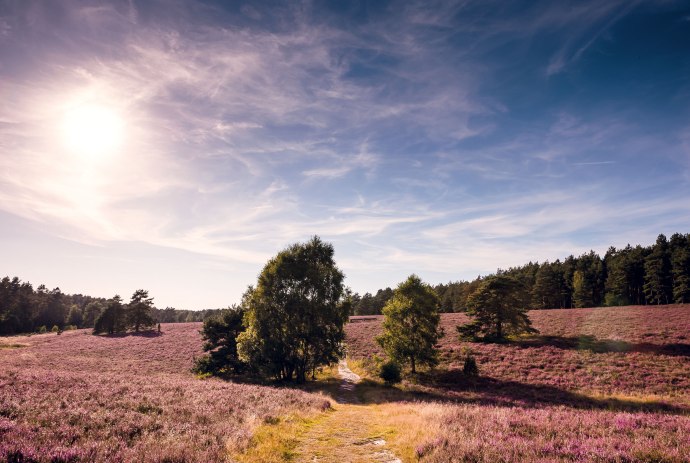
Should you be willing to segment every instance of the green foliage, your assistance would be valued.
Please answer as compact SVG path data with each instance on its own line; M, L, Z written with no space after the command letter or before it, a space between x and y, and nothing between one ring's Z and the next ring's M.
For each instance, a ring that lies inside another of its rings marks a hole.
M377 338L377 342L381 345L391 359L401 364L409 364L412 372L416 372L417 365L426 365L432 367L438 364L438 353L435 345L443 334L439 326L440 317L439 313L440 303L439 299L432 287L422 282L418 276L412 274L407 280L403 282L395 289L394 294L383 309L384 318L383 327L383 334Z
M208 374L221 375L225 373L241 373L248 366L238 358L237 339L244 329L243 320L246 310L242 307L235 306L205 320L201 332L204 341L203 350L209 354L197 360L193 370L198 374Z
M610 292L609 292L605 294L604 305L608 307L617 306L621 306L626 305L626 304L623 298L618 294Z
M605 262L607 271L606 284L606 292L605 305L612 306L634 304L645 304L644 287L644 265L646 250L640 246L633 248L629 245L622 249L618 250L612 247L608 250L605 257Z
M368 315L381 314L384 306L393 295L393 290L388 287L384 289L379 289L375 295L367 292L363 296L359 297L359 295L353 295L353 304L352 313L355 315Z
M126 313L119 295L115 295L112 299L108 300L104 308L95 321L93 334L105 333L112 334L126 331Z
M105 306L101 301L92 301L87 304L84 310L83 321L83 327L89 328L93 328L96 320L100 313L104 310Z
M603 299L605 279L605 275L603 263L600 257L591 250L588 254L584 254L578 258L572 280L572 297L575 307L593 307L601 305Z
M72 304L67 320L68 325L82 326L83 321L83 317L82 312L76 304Z
M152 316L153 299L149 297L148 292L142 289L134 291L126 311L126 322L129 327L133 327L135 332L139 332L141 328L149 328L154 326L155 322Z
M297 243L280 252L266 264L258 279L256 288L250 287L245 294L242 305L246 310L244 321L246 330L237 337L239 358L258 370L260 374L284 380L305 381L308 373L313 373L318 367L336 362L342 354L342 343L344 339L344 326L348 319L351 305L349 301L344 299L343 274L336 266L333 257L334 251L332 245L322 242L317 236L306 243Z
M673 289L671 279L671 265L669 247L666 237L662 234L660 234L651 252L644 261L645 277L644 291L648 303L653 304L667 304L671 302Z
M561 308L565 306L564 293L566 290L566 284L560 262L551 263L547 262L543 263L536 272L534 284L531 291L532 302L532 306L540 309Z
M477 279L471 282L463 281L450 282L447 284L440 284L435 286L435 290L441 302L441 306L440 310L443 312L465 312L467 305L467 298L478 286L481 280Z
M47 327L44 325L43 325L39 327L38 332L39 334L43 334L47 332Z
M51 332L54 333L58 333L60 332L60 328L56 325L55 325L51 328Z
M391 385L399 383L402 381L401 371L401 367L397 362L393 361L388 361L381 365L379 373L379 377L384 380L387 385Z
M199 376L204 377L208 376L221 374L222 370L215 364L210 355L206 355L194 360L192 370L192 372Z
M672 236L670 241L671 255L671 272L673 284L672 294L674 302L679 303L685 303L690 302L690 235L681 235L676 233Z
M470 376L475 377L479 375L479 371L477 363L475 357L469 352L465 357L463 367L463 372L466 376Z
M474 340L481 337L486 340L502 340L507 336L534 333L538 332L532 327L527 314L527 305L524 295L524 285L516 279L503 275L498 275L485 279L476 291L469 298L467 315L474 320L465 325L457 327L462 340L470 339Z

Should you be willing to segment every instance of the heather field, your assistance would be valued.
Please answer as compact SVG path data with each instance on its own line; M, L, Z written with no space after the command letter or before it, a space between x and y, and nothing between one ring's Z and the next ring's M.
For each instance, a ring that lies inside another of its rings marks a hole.
M690 462L690 305L680 306L636 307L535 311L529 313L540 335L529 339L502 344L462 343L458 341L455 326L467 320L462 314L444 314L441 321L446 333L440 344L442 361L438 371L428 373L404 387L438 403L420 413L428 431L426 439L417 445L417 455L428 462L523 462L587 461L606 462ZM381 317L361 317L348 326L348 356L362 360L374 354L383 355L373 339L381 330ZM464 348L471 348L479 364L480 378L469 379L461 373Z
M228 461L230 454L242 451L248 444L255 428L280 416L298 412L307 414L322 411L326 400L323 396L294 390L231 383L213 379L199 380L190 371L194 357L201 355L200 323L163 325L162 335L94 336L87 330L22 337L0 338L0 461L23 463L38 462L106 461L111 462L205 462Z
M164 324L162 335L94 336L85 330L51 334L0 338L0 461L23 462L133 461L171 463L233 461L250 463L282 461L336 463L381 461L426 462L539 462L682 463L690 460L690 306L678 306L554 310L529 313L540 335L502 344L460 343L454 327L466 320L462 314L442 315L441 366L395 388L383 387L367 370L372 355L383 356L374 339L381 330L381 317L359 317L347 326L349 364L366 379L347 393L345 403L334 402L344 393L328 371L305 388L316 392L196 378L190 371L194 357L201 355L200 324ZM472 350L479 364L479 378L464 377L461 369L467 347Z

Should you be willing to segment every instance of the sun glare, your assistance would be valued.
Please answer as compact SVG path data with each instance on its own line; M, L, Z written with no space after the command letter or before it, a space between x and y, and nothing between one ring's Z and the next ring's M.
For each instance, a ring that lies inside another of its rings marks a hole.
M62 128L65 144L69 150L82 156L98 158L113 153L121 144L124 137L124 124L122 119L114 110L101 106L88 105L78 107L70 111L65 115Z

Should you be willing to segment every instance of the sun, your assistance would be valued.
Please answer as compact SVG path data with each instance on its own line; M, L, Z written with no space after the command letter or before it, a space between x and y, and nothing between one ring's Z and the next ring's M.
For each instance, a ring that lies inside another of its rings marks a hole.
M116 152L124 140L124 122L120 115L113 109L104 106L92 105L82 105L67 112L64 117L62 127L62 133L66 147L72 152L87 158L99 158Z

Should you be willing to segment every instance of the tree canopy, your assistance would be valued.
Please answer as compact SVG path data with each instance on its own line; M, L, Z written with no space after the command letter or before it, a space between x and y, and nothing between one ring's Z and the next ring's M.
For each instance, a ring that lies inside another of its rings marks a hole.
M421 365L434 366L438 363L437 352L434 346L443 333L439 327L440 317L439 313L440 301L434 290L430 285L423 283L417 275L411 275L394 290L392 298L387 302L383 309L384 319L383 325L384 333L376 339L391 359L403 364L409 364L412 374L416 372L417 366Z
M333 246L314 236L309 242L292 244L268 261L258 278L257 285L248 289L243 299L243 305L246 311L244 319L245 331L238 336L238 352L241 359L264 375L284 380L305 381L308 373L312 373L319 367L337 361L343 352L344 326L348 319L350 309L348 301L344 300L343 274L335 264Z
M515 335L538 332L532 327L527 314L527 301L524 296L524 285L514 278L504 275L497 275L484 280L476 291L469 296L467 315L474 320L457 328L462 339L475 339L479 337L486 339L501 340L510 335Z
M126 313L127 320L127 324L130 328L134 328L135 332L139 332L141 328L151 328L155 323L152 313L153 305L153 298L149 298L148 291L141 289L134 292L128 305Z
M108 300L103 310L98 316L95 321L93 332L95 334L105 333L110 334L121 332L126 330L126 324L125 311L120 295L115 295L112 299Z
M237 338L245 329L243 322L246 311L242 306L233 306L205 320L201 332L204 341L203 350L210 354L198 360L195 369L198 373L219 374L232 373L237 374L243 372L246 366L238 357Z

